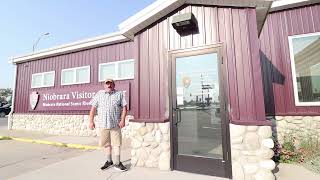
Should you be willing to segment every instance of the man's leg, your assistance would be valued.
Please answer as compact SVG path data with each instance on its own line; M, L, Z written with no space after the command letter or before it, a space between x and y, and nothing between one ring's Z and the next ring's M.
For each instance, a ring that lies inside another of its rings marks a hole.
M112 162L112 149L111 145L107 145L102 148L104 149L106 156L106 160L110 162Z
M120 163L120 146L113 146L114 160L114 164L116 164L116 165Z
M111 142L110 137L110 130L108 129L101 129L100 134L99 146L105 151L106 156L106 160L105 164L101 167L101 170L105 170L106 169L112 165L113 165L112 158L111 154L112 154Z
M121 129L119 128L115 128L110 130L111 144L112 144L113 152L115 157L114 162L115 166L115 169L122 171L126 171L128 169L121 163L120 158L120 149L122 142Z

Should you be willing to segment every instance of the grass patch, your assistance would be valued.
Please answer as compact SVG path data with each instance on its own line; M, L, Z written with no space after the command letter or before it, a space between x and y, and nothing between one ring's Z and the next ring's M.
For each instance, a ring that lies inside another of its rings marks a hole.
M274 153L274 158L273 158L276 162L285 163L297 163L302 165L308 169L316 173L320 174L320 147L319 138L318 136L310 135L306 135L298 138L292 135L293 134L288 134L288 135L284 137L283 142L281 145L278 141L273 141L275 142Z

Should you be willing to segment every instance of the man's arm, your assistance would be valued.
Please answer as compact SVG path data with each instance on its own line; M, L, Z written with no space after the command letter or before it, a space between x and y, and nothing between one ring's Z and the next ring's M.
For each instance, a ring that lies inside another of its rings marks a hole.
M95 113L97 108L94 106L93 105L90 111L89 118L89 127L92 131L95 127L94 119Z
M125 118L127 114L127 105L126 105L122 108L121 119L119 123L119 127L122 128L125 126Z

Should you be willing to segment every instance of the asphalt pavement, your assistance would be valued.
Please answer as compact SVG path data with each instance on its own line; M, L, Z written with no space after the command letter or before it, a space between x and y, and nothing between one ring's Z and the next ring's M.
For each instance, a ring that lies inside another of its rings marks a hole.
M58 162L66 160L72 157L78 156L88 151L78 149L59 147L48 145L30 143L11 140L0 140L0 180L12 178L47 166Z
M52 164L67 160L70 158L78 156L91 151L90 150L86 150L49 145L32 143L13 140L0 140L0 180L13 178L24 174L30 172L37 170ZM32 139L39 139L48 142L52 141L57 142L61 141L62 136L58 136L44 134L35 132L25 131L16 131L18 130L9 131L7 128L7 117L3 118L0 118L0 136L14 137ZM80 142L81 144L89 143L93 144L96 139L83 137ZM74 142L78 141L73 137L65 137L64 141L67 143Z
M0 129L7 129L8 119L7 117L3 117L5 118L0 118Z

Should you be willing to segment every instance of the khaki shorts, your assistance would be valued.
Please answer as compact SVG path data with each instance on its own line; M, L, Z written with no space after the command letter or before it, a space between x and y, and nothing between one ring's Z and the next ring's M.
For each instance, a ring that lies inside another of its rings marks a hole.
M121 146L122 142L121 130L118 126L117 128L107 129L101 129L99 130L100 132L99 146L101 147L112 146Z

